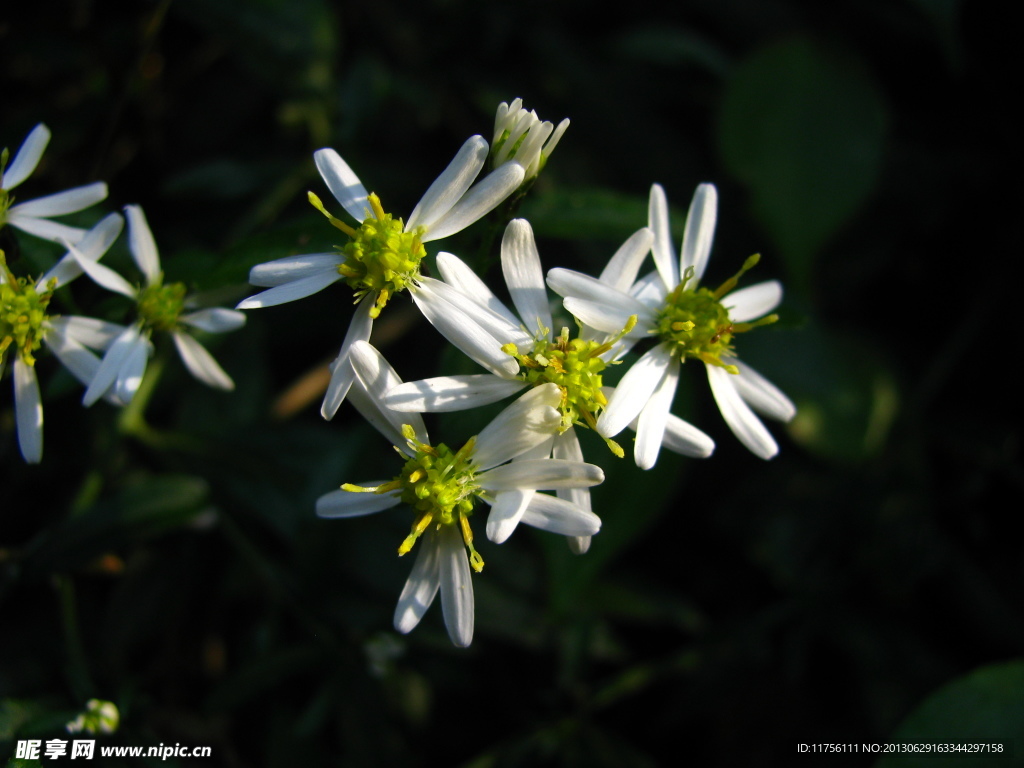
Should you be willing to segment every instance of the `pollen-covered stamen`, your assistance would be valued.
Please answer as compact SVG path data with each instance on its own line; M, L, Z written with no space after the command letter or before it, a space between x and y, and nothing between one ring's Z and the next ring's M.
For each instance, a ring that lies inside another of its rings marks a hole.
M183 283L172 283L164 286L159 278L155 282L140 291L137 301L139 316L146 328L162 331L172 331L177 328L180 316L184 309L184 305L187 288Z
M472 461L476 437L470 439L460 450L453 452L445 445L430 446L416 439L414 431L410 425L404 425L402 432L412 456L406 462L400 475L387 483L374 487L363 487L345 483L342 487L345 491L383 493L401 491L400 499L413 507L417 514L412 530L399 547L398 552L400 556L409 552L423 533L432 525L458 525L468 551L471 565L477 571L482 570L484 563L473 544L473 536L469 522L475 498L483 492L475 482L476 466Z
M310 202L329 219L334 226L349 235L350 241L339 249L346 259L338 267L338 271L354 290L357 301L369 294L373 296L374 305L370 311L370 316L376 318L392 296L406 289L409 284L420 277L420 263L427 253L422 243L423 228L417 228L409 232L404 231L404 223L384 211L378 196L372 193L367 197L373 215L365 219L358 229L353 228L328 213L318 198L309 192Z
M737 367L722 360L734 355L732 343L733 336L776 321L778 317L773 314L754 322L732 323L728 310L721 302L722 297L734 289L742 275L758 263L761 255L755 254L747 259L738 273L724 282L714 291L703 287L687 288L694 275L693 267L688 268L678 286L670 293L658 314L654 333L663 341L670 345L674 354L684 361L688 356L722 368L732 373L738 373Z
M46 310L56 286L56 279L52 280L41 292L37 290L34 282L23 278L16 278L8 268L4 253L0 250L0 268L3 272L4 282L0 284L0 355L13 346L21 360L29 365L34 365L35 361L34 353L41 345L44 333L43 326L48 317Z

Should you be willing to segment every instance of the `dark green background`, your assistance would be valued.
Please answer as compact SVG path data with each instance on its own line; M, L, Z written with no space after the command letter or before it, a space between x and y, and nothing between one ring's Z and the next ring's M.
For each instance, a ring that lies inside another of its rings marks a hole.
M251 312L245 330L207 342L239 386L228 396L192 381L172 357L145 414L153 432L128 431L106 403L82 410L79 387L48 358L39 362L47 418L44 463L26 467L17 451L9 380L0 397L0 760L19 738L52 738L92 696L117 702L123 727L100 743L212 745L214 764L228 766L709 766L872 765L871 756L798 756L797 743L1016 740L1015 757L992 764L1024 764L1020 397L1012 267L1020 258L1019 125L1007 113L1020 96L1016 34L1001 3L946 0L706 0L604 11L589 3L331 3L326 0L176 0L165 2L8 2L0 12L0 145L14 149L39 120L54 131L43 165L17 192L24 199L102 178L111 199L76 218L85 225L129 202L144 206L169 275L229 306L248 294L247 269L272 257L329 249L339 237L304 200L307 189L329 198L310 160L314 149L333 145L393 212L405 214L469 134L490 135L496 103L520 96L545 119L573 123L520 212L534 223L544 264L596 272L626 236L645 223L649 184L663 183L675 216L675 243L695 184L716 182L722 203L708 283L724 280L754 251L764 257L747 282L778 277L788 288L778 324L740 339L739 352L792 396L801 412L789 429L772 424L783 450L773 462L758 461L732 438L714 407L702 371L687 368L675 409L713 436L719 447L708 462L666 454L645 474L586 439L583 450L609 474L593 501L605 524L588 556L575 558L558 538L522 529L504 546L480 543L488 567L475 578L478 628L470 650L451 648L436 605L409 637L390 631L392 610L411 563L393 556L410 523L401 512L342 522L314 518L314 499L343 482L397 473L390 447L345 405L331 424L319 418L318 399L282 418L273 407L301 376L333 358L349 321L349 297L339 286L296 304ZM374 340L405 378L472 370L400 297L387 309ZM60 295L61 309L123 319L124 305L82 280ZM2 245L21 274L38 274L60 251L5 230ZM484 223L444 243L500 285ZM488 414L429 420L434 440L461 444ZM123 240L104 261L134 275ZM891 764L984 765L967 758Z

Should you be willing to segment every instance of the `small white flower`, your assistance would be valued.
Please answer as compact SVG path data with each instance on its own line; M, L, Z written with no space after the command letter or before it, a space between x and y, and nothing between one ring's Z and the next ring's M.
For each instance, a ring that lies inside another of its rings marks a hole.
M100 366L100 361L89 349L105 349L120 330L120 326L88 317L50 315L47 308L54 291L83 273L75 254L69 253L34 283L23 278L16 278L9 270L0 250L0 374L4 370L8 353L14 357L13 370L16 422L21 453L28 463L37 463L41 460L43 444L43 412L35 365L35 351L45 345L75 377L88 387ZM123 218L115 213L104 218L80 240L76 249L81 259L90 263L98 262L117 238L123 227Z
M84 237L86 230L51 221L52 217L78 212L107 198L107 187L105 183L98 182L14 205L10 191L25 181L36 168L50 139L50 130L43 124L38 124L29 134L9 164L5 163L9 153L5 149L0 160L0 228L5 223L41 238L62 243L76 243Z
M601 468L578 461L534 457L529 454L550 439L562 419L555 408L561 397L555 384L537 387L505 409L478 435L454 452L443 444L430 445L421 417L416 413L401 414L381 406L384 393L402 382L381 355L366 342L356 341L350 350L357 379L349 394L350 402L408 458L400 474L392 480L355 485L348 484L319 498L315 509L320 517L354 517L381 511L405 502L414 508L415 518L411 532L397 551L403 556L420 540L420 549L395 611L394 626L404 634L414 629L440 589L445 623L453 644L465 647L472 641L474 618L473 590L470 569L481 571L484 562L474 547L470 519L477 498L492 506L487 526L506 527L511 519L567 536L591 536L599 530L600 520L591 512L567 501L536 491L591 487L603 481Z
M170 332L181 359L193 376L209 386L232 391L234 383L212 356L189 332L189 328L212 333L221 333L238 329L246 322L244 313L228 308L206 308L185 312L191 306L183 283L165 284L156 244L143 212L138 205L125 207L129 231L129 246L135 262L144 275L145 285L138 289L113 270L86 258L76 249L72 249L80 267L99 285L136 301L138 319L134 324L122 328L107 350L99 367L88 386L82 402L88 406L105 396L124 405L130 402L141 383L152 348L151 336L155 330Z
M513 159L525 168L525 181L529 181L539 174L569 125L569 118L563 119L556 128L549 121L541 121L536 112L524 110L521 99L517 98L510 105L505 102L499 104L496 114L494 134L491 153L494 167Z
M310 192L310 201L351 239L336 252L292 256L257 265L250 272L250 283L269 288L239 303L237 309L268 307L304 298L344 279L355 291L357 308L338 355L331 366L331 379L320 411L326 420L333 417L355 378L348 357L353 342L370 338L373 321L394 294L415 287L420 277L420 263L426 254L424 244L458 233L491 211L521 185L525 170L516 161L503 164L474 185L488 155L488 144L480 135L468 139L442 174L432 183L405 223L385 212L377 195L370 193L334 149L322 149L313 154L317 168L334 197L359 224L357 229L328 214L318 198Z
M699 185L689 211L678 263L670 239L667 202L662 188L655 183L650 194L649 225L654 233L653 251L657 270L637 281L596 279L567 269L552 269L548 276L548 285L564 297L564 307L586 324L605 332L618 327L623 318L636 314L640 320L628 338L637 341L653 334L659 343L639 359L622 378L597 424L600 434L611 437L633 422L638 430L634 456L639 467L653 467L671 419L670 409L682 361L693 357L705 363L713 394L730 429L755 455L768 460L778 452L777 444L750 407L777 420L788 421L796 414L794 405L780 390L736 358L732 343L735 335L778 319L769 313L781 303L782 285L772 280L734 291L738 278L757 263L758 256L748 258L740 272L713 291L699 286L711 249L717 212L717 192L712 184Z

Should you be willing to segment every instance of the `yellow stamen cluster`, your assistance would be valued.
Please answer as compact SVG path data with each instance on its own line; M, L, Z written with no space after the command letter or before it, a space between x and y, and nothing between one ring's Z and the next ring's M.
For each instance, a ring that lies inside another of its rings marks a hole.
M184 308L184 303L187 290L183 283L174 283L163 286L159 280L141 291L137 301L139 315L146 327L156 330L171 331L177 327L180 316Z
M57 282L53 279L43 291L37 291L34 282L23 278L15 278L8 268L4 253L0 250L0 268L4 276L4 282L0 284L0 357L12 345L22 361L33 366L35 362L34 352L41 346L44 323L48 317L46 310Z
M473 545L473 534L469 522L475 498L482 492L474 480L476 468L472 461L476 438L471 438L460 450L453 452L445 445L430 446L417 440L411 425L404 425L402 432L413 455L408 459L400 475L389 482L376 487L368 488L346 483L341 488L351 492L371 492L379 494L401 491L401 500L413 507L417 514L412 530L397 550L400 556L409 552L422 534L432 525L459 525L469 555L470 563L478 573L485 564Z
M420 276L420 263L427 253L421 241L424 230L419 227L410 232L404 231L403 220L385 212L377 195L372 193L368 197L373 215L365 219L357 230L330 214L316 195L309 193L309 200L337 228L349 235L351 241L340 248L346 259L337 269L354 290L357 302L368 294L375 296L370 315L375 319L387 303L391 296L404 290Z
M746 260L741 270L713 291L706 288L687 288L693 277L693 267L687 269L682 281L671 291L658 315L654 332L661 340L670 344L675 355L684 360L688 357L696 358L736 374L739 369L734 365L726 363L722 359L733 356L732 336L776 321L779 317L773 314L754 322L733 323L721 299L736 286L740 277L759 262L760 256L756 254Z

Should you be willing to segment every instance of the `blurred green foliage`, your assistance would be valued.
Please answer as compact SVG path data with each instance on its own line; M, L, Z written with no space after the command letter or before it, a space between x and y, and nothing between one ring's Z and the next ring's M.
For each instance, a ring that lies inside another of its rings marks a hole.
M314 499L341 484L378 476L391 448L346 405L331 424L318 416L317 376L336 353L348 322L350 298L341 290L249 314L247 327L213 349L238 386L230 396L198 386L163 348L164 372L140 423L103 403L83 410L80 388L49 359L40 360L47 434L43 464L26 467L17 452L9 381L0 396L0 760L12 756L17 738L54 738L92 696L117 702L122 728L99 744L209 744L219 766L652 766L685 760L705 766L814 764L795 754L796 743L1018 738L1024 625L1018 387L1007 370L1008 259L1015 253L1017 126L1009 118L1012 27L993 4L915 1L695 0L610 16L583 2L508 5L446 0L400 5L312 0L180 0L157 2L63 0L0 8L0 145L14 148L39 120L54 134L39 171L18 191L28 198L102 178L112 190L104 210L143 204L168 275L228 305L247 295L248 268L272 257L331 249L338 235L304 200L309 188L327 199L310 154L333 145L392 211L407 212L469 134L490 134L496 103L520 96L545 119L573 123L519 212L535 224L543 264L597 272L624 237L644 225L650 183L666 186L677 242L695 184L716 182L722 202L708 281L722 281L752 252L764 254L752 280L780 278L788 288L779 323L743 337L741 354L797 401L801 413L788 430L772 425L783 452L769 464L750 456L727 432L699 371L686 368L675 409L717 439L716 456L701 462L664 453L654 471L640 472L584 434L584 454L606 467L608 480L593 496L605 527L582 558L555 538L521 530L503 546L482 545L488 568L476 578L477 635L468 651L450 647L436 606L409 637L391 631L391 614L410 564L393 555L409 526L401 512L339 522L314 518ZM398 299L375 329L374 339L405 379L475 369ZM482 223L443 245L476 265L499 291L494 235ZM39 274L61 251L2 229L0 243L21 273ZM81 281L55 299L67 313L88 306L116 321L120 306ZM429 419L432 436L452 444L474 434L489 412ZM131 272L123 240L104 262ZM1021 741L1003 766L1024 764ZM843 764L870 765L874 757L852 755Z

